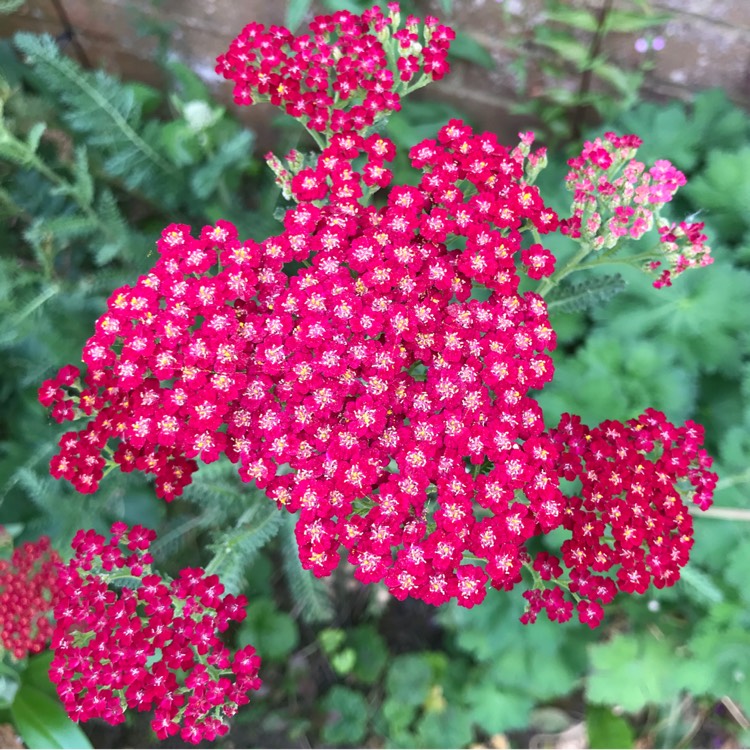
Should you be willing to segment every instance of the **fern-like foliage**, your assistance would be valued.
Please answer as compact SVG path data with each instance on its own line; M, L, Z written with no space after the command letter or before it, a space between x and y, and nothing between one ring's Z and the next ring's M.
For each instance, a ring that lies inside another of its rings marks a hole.
M609 300L624 290L626 285L624 280L620 274L591 277L579 283L572 283L564 280L548 295L547 300L549 309L568 313L580 311L597 306Z
M210 547L214 554L211 564L206 569L208 573L218 575L228 592L239 593L245 585L247 570L254 559L266 543L276 536L282 526L283 516L273 503L267 500L255 504L248 509L235 527L221 533Z
M327 623L333 619L334 612L329 590L326 581L315 577L311 571L303 569L299 558L298 547L294 531L296 516L289 515L285 520L282 543L283 559L283 568L289 590L295 605L295 609L299 612L302 620L308 624Z
M91 73L84 70L73 60L61 54L59 47L50 35L36 35L24 32L16 34L14 42L43 86L59 103L62 120L76 135L85 140L89 147L97 149L104 157L103 167L109 175L122 181L128 188L142 190L154 196L173 196L179 176L174 166L160 154L157 147L159 128L155 121L143 122L142 113L133 88L125 85L112 76L101 70Z
M236 468L225 456L221 459L208 465L203 466L194 474L192 483L185 488L183 498L196 506L203 512L210 509L215 521L220 524L227 524L237 519L252 503L269 502L263 493L249 485L242 483L237 474Z

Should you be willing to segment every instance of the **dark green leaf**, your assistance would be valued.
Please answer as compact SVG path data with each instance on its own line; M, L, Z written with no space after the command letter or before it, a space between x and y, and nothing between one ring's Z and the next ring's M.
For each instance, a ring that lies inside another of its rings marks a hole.
M9 708L12 704L21 684L19 672L14 669L0 660L0 710Z
M254 599L252 607L248 607L248 617L243 623L238 634L238 641L242 646L251 644L266 658L270 660L277 660L285 658L295 649L299 641L299 633L296 623L289 614L279 611L271 599Z
M79 726L70 719L57 698L53 698L33 686L24 684L18 692L10 711L14 725L24 742L30 750L41 748L92 748L91 744Z
M369 711L367 702L362 694L342 686L334 686L323 699L322 705L327 714L326 722L323 728L323 742L327 745L350 747L360 746L365 737Z
M53 658L53 654L51 650L47 650L30 658L26 667L23 673L23 683L29 685L53 696L57 696L55 688L49 677L49 670Z
M380 676L387 663L389 655L385 642L373 626L365 625L351 631L348 638L348 642L356 652L356 661L353 671L354 676L366 684L373 684Z
M609 707L589 705L586 708L586 726L588 738L588 747L593 749L616 748L632 748L634 744L634 738L632 729L626 718L614 714Z

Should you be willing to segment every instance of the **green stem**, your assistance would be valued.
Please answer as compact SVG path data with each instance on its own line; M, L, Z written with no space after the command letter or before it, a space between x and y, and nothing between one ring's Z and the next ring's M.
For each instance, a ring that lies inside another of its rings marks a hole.
M590 245L584 244L581 248L560 271L550 277L544 279L536 291L540 296L545 296L561 282L565 278L571 273L580 267L581 262L591 253L592 249Z
M318 132L312 130L304 125L305 129L315 142L318 147L322 152L327 145Z
M636 267L643 262L650 260L656 257L657 248L654 248L649 251L633 256L620 258L604 257L578 266L576 270L586 270L610 264L622 264Z

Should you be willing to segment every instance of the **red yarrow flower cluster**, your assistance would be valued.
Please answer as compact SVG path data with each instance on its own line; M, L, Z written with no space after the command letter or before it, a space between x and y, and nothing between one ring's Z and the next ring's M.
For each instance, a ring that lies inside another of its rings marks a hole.
M10 558L0 560L0 646L18 660L42 650L49 641L52 633L51 613L60 596L58 580L60 557L51 547L49 537L42 537L34 542L27 542L14 549ZM0 527L0 535L5 535L5 530Z
M387 16L377 6L359 15L340 10L330 16L318 16L310 25L311 35L294 35L285 27L273 26L267 30L262 24L250 23L231 44L228 51L217 59L217 73L234 82L234 101L241 105L269 101L301 121L312 131L335 133L365 130L387 113L399 110L401 96L431 81L441 79L448 71L447 53L455 32L428 16L423 25L419 18L408 16L402 28L398 3L390 3Z
M565 414L550 436L559 449L556 470L560 477L569 481L580 480L582 485L580 495L567 498L563 525L572 535L562 546L562 561L546 553L538 555L533 565L542 580L553 580L552 589L528 591L526 621L532 621L543 607L552 619L568 619L574 605L555 584L562 579L564 565L570 574L565 587L576 600L579 618L592 627L598 626L603 614L603 605L610 603L618 592L643 594L651 584L659 588L672 585L680 578L680 569L687 564L693 541L692 517L682 498L686 493L701 510L709 508L718 476L710 471L712 460L702 448L703 428L690 420L681 428L669 423L663 413L650 409L641 416L625 423L608 421L591 430L579 418Z
M515 257L521 254L521 229L529 224L542 234L557 229L557 217L523 176L528 147L507 150L490 134L476 135L460 121L451 121L434 140L418 143L409 155L422 176L418 187L393 186L381 210L358 202L364 191L387 186L394 145L382 136L336 135L312 168L300 173L293 187L299 205L285 215L286 232L260 244L240 241L233 226L221 222L194 239L183 226L168 227L158 244L161 257L154 269L134 286L116 289L83 354L89 369L81 382L70 369L42 387L40 396L60 412L91 416L84 430L65 434L51 470L85 490L95 490L106 460L101 454L108 442L120 469L155 473L158 494L168 500L180 494L199 461L212 462L223 454L239 465L240 477L264 487L279 506L300 514L298 537L303 565L321 576L332 572L343 546L362 581L384 580L396 597L416 596L437 605L453 597L468 607L480 600L488 584L507 589L519 582L526 540L561 523L563 503L552 468L556 449L541 437L544 428L540 407L528 393L551 380L554 337L541 296L519 292ZM548 252L537 245L522 255L532 276L552 271ZM489 561L485 569L461 562L466 552ZM311 264L291 277L283 272L290 260ZM352 163L363 155L366 163L358 172ZM287 463L294 472L276 474ZM464 249L448 249L453 240Z
M219 637L232 623L244 620L246 598L225 594L218 577L198 568L185 569L171 583L150 572L151 555L147 551L156 534L142 527L116 523L109 540L93 531L79 531L73 541L74 556L62 572L60 598L54 612L56 623L52 641L53 659L49 673L67 713L78 722L100 717L112 725L124 721L126 710L155 711L151 726L160 740L179 732L182 740L193 743L213 739L228 732L228 719L249 701L248 693L261 687L258 675L260 660L251 645L232 654ZM127 582L127 588L112 588L117 581Z

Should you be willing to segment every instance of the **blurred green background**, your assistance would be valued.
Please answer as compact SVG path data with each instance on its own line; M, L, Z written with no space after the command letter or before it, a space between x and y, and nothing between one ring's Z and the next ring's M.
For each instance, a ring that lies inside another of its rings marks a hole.
M37 385L64 363L76 361L112 288L131 281L154 262L154 239L172 221L201 225L222 218L236 222L242 235L260 239L281 228L273 217L281 198L258 153L256 136L190 67L169 54L169 30L156 24L144 29L165 82L161 89L81 66L69 41L25 33L0 41L0 402L0 520L19 540L49 534L61 550L81 523L104 530L115 518L158 528L157 561L167 571L210 559L212 548L231 542L239 551L226 579L251 597L248 619L235 635L237 644L253 643L264 657L264 690L238 716L231 734L215 746L310 747L742 747L750 743L750 322L750 118L722 90L696 91L690 101L645 101L638 92L647 63L626 70L600 54L602 39L623 29L652 40L668 19L641 1L584 16L581 4L549 1L547 23L535 41L577 86L551 81L511 114L536 128L551 149L550 165L538 180L548 203L563 212L570 201L562 186L566 160L584 137L609 129L643 136L642 160L670 159L690 180L671 209L672 219L696 216L706 223L716 263L656 292L647 277L624 269L626 287L615 299L593 311L555 312L552 319L559 336L555 381L539 396L549 423L571 410L590 423L633 417L651 405L676 422L691 418L703 423L720 478L714 510L696 518L694 556L675 588L619 599L595 633L575 623L520 625L521 595L493 593L475 610L395 602L380 588L356 586L345 566L324 583L307 576L296 561L291 520L259 503L252 527L264 518L278 534L270 541L243 529L220 533L246 511L254 491L236 480L232 467L217 463L201 471L185 498L166 507L138 477L117 476L93 496L79 496L46 472L59 432L36 401ZM456 100L437 99L430 90L390 119L385 131L400 146L409 147L464 110ZM96 747L156 746L144 717L115 728L92 723L84 728ZM477 38L461 35L453 62L488 76L496 63ZM276 153L307 145L283 117L269 130ZM310 12L310 3L291 0L287 19L295 26ZM0 723L14 721L8 708L0 709ZM362 6L332 1L325 8ZM402 161L395 181L407 176Z

